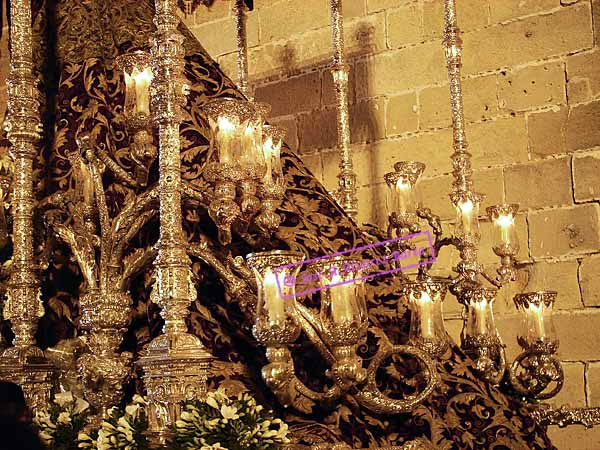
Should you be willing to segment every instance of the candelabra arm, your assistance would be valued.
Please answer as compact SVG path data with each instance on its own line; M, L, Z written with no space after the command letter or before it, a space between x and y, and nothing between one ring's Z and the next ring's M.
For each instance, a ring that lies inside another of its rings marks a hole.
M224 282L226 289L233 298L244 299L248 289L247 284L233 273L225 263L221 261L213 251L209 248L207 243L204 240L203 242L190 244L187 249L188 255L198 258L214 269Z
M292 356L288 348L282 345L268 345L266 353L269 363L262 368L262 376L268 386L284 406L292 406L297 410L304 413L311 413L315 402L325 402L334 400L342 394L342 390L338 385L334 385L323 392L317 392L309 388L298 379L295 374Z
M484 279L486 279L490 284L499 289L503 286L504 283L500 282L502 281L490 275L483 269L480 272Z
M421 256L421 261L429 260L437 257L441 248L447 245L451 245L454 243L451 238L443 238L443 232L441 222L441 218L437 215L433 214L430 208L427 208L420 205L416 212L417 217L424 219L432 230L434 235L433 249L434 253L433 255L426 253ZM426 276L433 264L433 262L426 264L419 265L419 276L421 277Z
M406 413L411 411L431 394L439 381L439 375L434 361L424 352L416 347L404 345L399 345L380 350L375 356L369 365L367 372L367 381L364 387L354 394L358 402L363 406L376 413L389 414L393 414ZM402 399L393 399L385 395L378 389L376 379L376 374L382 363L393 354L401 354L410 355L419 360L422 365L423 373L426 379L426 385L418 394L407 396Z
M135 201L126 206L113 221L110 235L113 242L111 249L109 263L110 267L118 267L123 257L124 250L126 245L151 218L156 214L157 210L159 193L158 186L155 187L137 196ZM134 274L132 273L123 276L123 280Z
M417 216L427 221L427 223L432 230L435 238L434 241L434 246L442 237L443 233L441 221L441 217L433 213L430 208L420 206L416 212Z
M600 407L582 408L571 408L566 405L556 408L546 403L541 403L530 407L530 416L541 426L546 427L550 425L556 425L562 428L569 425L580 424L587 428L600 425Z
M118 180L133 188L139 188L140 184L110 157L103 143L100 143L95 146L95 152L99 160L103 162L107 167L115 176Z
M207 194L206 192L202 192L193 187L189 182L182 180L182 192L183 196L187 198L195 201L199 203L208 211L208 206L212 200Z
M530 399L541 400L552 398L561 390L564 383L564 374L560 360L551 353L542 349L536 348L530 348L524 350L521 354L517 356L508 371L510 383L517 393ZM549 390L547 390L553 383L555 385Z
M244 258L241 256L233 257L230 253L227 256L227 263L247 284L251 288L254 293L256 293L258 288L257 287L256 280L255 276L251 270L246 264Z

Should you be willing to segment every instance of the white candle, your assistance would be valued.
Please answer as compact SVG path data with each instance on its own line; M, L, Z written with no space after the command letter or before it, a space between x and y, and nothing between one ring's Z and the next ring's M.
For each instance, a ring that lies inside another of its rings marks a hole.
M545 339L545 329L543 320L542 309L542 305L536 305L530 302L527 312L529 316L529 321L533 326L533 330L537 339Z
M125 77L126 91L126 106L125 110L130 111L134 107L136 102L134 97L135 93L134 81L133 77L125 72L124 79Z
M465 235L470 235L472 230L471 226L472 222L472 218L474 206L471 200L466 200L466 201L459 203L459 207L463 229Z
M511 245L510 238L510 233L511 229L514 225L514 219L512 215L501 214L496 221L497 225L500 227L501 233L501 238L502 242L506 245Z
M220 116L218 119L218 129L216 137L217 144L219 147L219 158L221 163L231 163L233 158L232 151L233 153L233 145L234 133L236 129L236 125L226 117Z
M435 336L434 332L433 315L433 302L431 298L427 292L422 292L420 299L417 300L420 312L420 321L422 337L425 338L434 338Z
M274 146L273 141L271 137L267 137L263 145L263 151L266 164L266 172L263 178L263 182L266 184L272 184L272 161L274 150Z
M256 158L254 146L256 145L254 138L256 131L255 125L249 124L244 128L242 135L241 143L242 149L242 164L246 166L250 166L259 162Z
M405 213L408 208L407 196L408 197L410 189L410 185L406 181L400 177L396 183L396 189L397 193L396 193L398 200L398 213Z
M343 285L330 287L332 317L334 324L341 324L351 322L353 318L353 313L351 304L354 293L354 288L351 282ZM342 279L339 275L336 274L331 277L331 284L341 283Z
M143 114L148 115L150 114L149 105L150 107L149 96L149 87L153 77L151 71L147 69L141 72L134 71L133 75L135 82L136 104L136 108L137 112Z
M279 293L276 276L269 268L264 276L263 287L263 293L265 300L265 306L268 312L269 321L278 322L285 320L285 307L284 300Z
M84 203L89 206L93 205L94 199L94 192L93 181L91 173L89 169L86 164L80 161L81 174L82 180L82 191L84 199Z
M485 299L474 304L475 312L475 317L477 324L476 330L478 335L482 335L486 334L486 310L488 306L488 302Z

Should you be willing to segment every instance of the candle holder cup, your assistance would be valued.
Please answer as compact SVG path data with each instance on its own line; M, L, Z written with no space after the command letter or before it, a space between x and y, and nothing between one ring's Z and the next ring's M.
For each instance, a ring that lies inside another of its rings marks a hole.
M555 356L559 344L552 318L552 311L558 293L551 291L539 291L519 294L514 297L514 302L517 308L522 314L522 326L517 338L519 344L524 350L512 363L509 373L511 385L519 394L531 399L539 400L551 398L561 390L564 382L564 373L560 362Z
M450 282L446 279L437 278L431 278L422 281L408 282L402 288L401 295L409 302L411 309L411 320L409 336L409 342L416 347L421 349L434 357L438 357L444 354L449 347L448 337L444 327L442 305Z

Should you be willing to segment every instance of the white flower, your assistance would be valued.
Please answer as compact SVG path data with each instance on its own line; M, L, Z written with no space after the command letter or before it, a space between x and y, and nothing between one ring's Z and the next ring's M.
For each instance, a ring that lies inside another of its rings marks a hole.
M68 425L71 421L71 418L69 414L66 412L61 412L58 417L57 419L57 423Z
M74 410L75 414L79 414L86 410L89 406L88 402L81 398L77 397L75 400L75 406Z
M69 391L61 393L55 395L54 402L60 406L65 408L65 405L74 401L73 394Z
M220 409L221 414L225 420L223 421L225 422L230 419L233 420L238 419L239 417L237 408L233 406L222 405Z
M140 409L140 405L138 404L131 404L126 406L125 411L127 414L135 418L136 416L137 418L138 410Z

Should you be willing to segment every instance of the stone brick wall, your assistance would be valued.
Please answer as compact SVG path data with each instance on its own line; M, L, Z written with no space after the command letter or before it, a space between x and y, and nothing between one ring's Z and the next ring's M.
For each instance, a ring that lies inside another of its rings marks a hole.
M473 156L475 189L487 195L483 207L504 201L520 203L522 209L517 222L522 249L519 259L536 261L535 271L520 273L518 282L502 291L497 301L497 321L511 360L517 353L515 334L518 324L511 298L515 292L525 289L556 289L559 293L556 318L567 385L554 403L578 406L600 406L600 273L597 265L600 259L600 0L457 0L459 23L464 33L464 97L468 136ZM382 177L396 160L417 159L428 165L420 192L422 201L443 216L448 228L454 213L449 201L451 137L448 85L441 39L443 28L443 0L346 0L344 5L347 53L350 66L352 146L359 181L360 221L381 224L385 221L385 188ZM336 188L339 159L336 149L335 101L331 76L327 69L331 56L328 0L256 0L256 10L247 15L251 83L257 100L272 104L271 120L288 128L288 141L330 191ZM202 8L185 20L203 44L229 75L235 77L235 28L229 0L217 0L210 9ZM600 449L600 431L571 427L551 432L559 449ZM481 260L493 270L497 260L490 247L491 224L483 223ZM447 328L457 339L460 328L459 308L454 298L446 299ZM441 254L443 268L458 260L456 254Z

